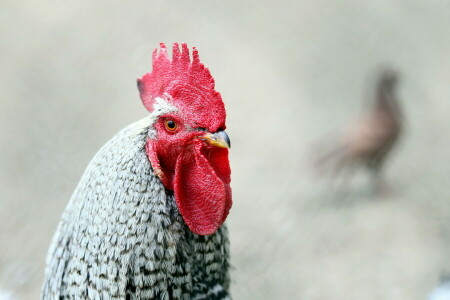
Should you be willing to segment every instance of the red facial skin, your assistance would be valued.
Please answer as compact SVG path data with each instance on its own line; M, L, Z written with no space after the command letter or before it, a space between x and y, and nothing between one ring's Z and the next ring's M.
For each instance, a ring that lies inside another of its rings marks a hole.
M153 114L155 99L162 98L171 105L177 108L177 112L160 116L153 125L156 131L156 137L148 140L146 146L146 152L155 173L167 189L173 190L178 208L184 220L192 232L201 235L213 234L225 220L232 204L230 182L230 168L228 158L228 149L216 147L199 138L207 132L214 133L225 128L226 111L221 96L214 88L214 80L209 71L200 61L198 51L194 48L192 52L192 59L186 44L181 44L181 49L176 42L172 49L172 58L170 59L164 44L153 52L152 72L144 75L138 81L138 87L143 104ZM164 122L169 119L173 120L177 125L176 130L168 130Z
M213 234L222 224L225 220L231 207L230 168L228 158L228 149L216 147L199 138L207 132L200 129L195 129L181 114L173 113L160 116L154 125L157 133L157 138L147 140L146 151L155 173L161 180L166 188L174 191L177 205L184 220L192 232L201 235ZM164 124L170 120L176 123L176 128L172 131Z

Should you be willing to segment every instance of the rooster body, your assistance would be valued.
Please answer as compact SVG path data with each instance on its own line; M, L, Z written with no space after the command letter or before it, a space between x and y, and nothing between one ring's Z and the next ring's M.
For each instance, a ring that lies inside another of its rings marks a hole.
M127 127L114 136L95 156L85 171L62 217L48 254L46 274L42 295L42 299L228 299L229 275L229 243L227 229L223 222L231 203L227 204L219 216L211 215L209 208L200 205L209 204L210 198L200 198L196 193L192 196L188 187L192 186L201 192L204 185L214 199L231 201L229 194L222 195L223 191L230 192L227 176L228 159L222 160L228 149L212 146L223 135L205 134L208 124L204 124L199 132L189 129L188 134L194 134L194 138L183 139L175 157L177 167L174 171L151 162L153 158L166 159L151 150L150 142L156 144L165 136L158 128L158 122L167 122L169 116L175 120L182 111L175 100L160 98L153 102L150 116ZM190 178L184 173L201 171L206 168L204 178L217 181L202 183L200 178ZM212 166L199 165L204 152L208 154ZM178 133L170 133L172 138L183 133L181 128ZM222 151L220 157L208 151ZM214 171L215 163L224 170ZM199 206L190 211L192 203ZM214 175L220 176L224 181L217 179ZM183 52L188 50L183 43ZM207 140L212 135L216 140ZM162 55L166 55L164 46ZM179 127L188 125L179 123Z
M401 131L401 118L398 106L395 97L391 92L379 91L376 104L372 112L367 114L352 126L344 136L341 150L344 155L342 157L342 163L347 162L360 162L364 163L371 169L377 173L381 167L387 155L396 143Z

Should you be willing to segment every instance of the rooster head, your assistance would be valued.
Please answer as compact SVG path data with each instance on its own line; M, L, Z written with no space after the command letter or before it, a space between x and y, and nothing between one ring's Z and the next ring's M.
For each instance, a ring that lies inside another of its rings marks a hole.
M173 190L178 208L185 222L192 232L201 235L213 234L224 223L232 204L230 181L230 169L228 157L228 148L230 148L230 141L225 131L226 112L221 96L214 88L214 80L209 71L200 61L197 49L193 48L192 59L186 44L179 46L176 42L173 46L172 59L169 58L165 45L161 44L159 49L154 49L152 70L137 81L142 102L150 113L151 124L146 145L146 152L155 173L167 189Z

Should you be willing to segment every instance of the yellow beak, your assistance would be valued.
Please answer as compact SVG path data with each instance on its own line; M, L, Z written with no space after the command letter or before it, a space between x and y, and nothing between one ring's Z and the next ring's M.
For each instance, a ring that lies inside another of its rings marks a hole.
M202 136L200 138L205 141L214 146L224 148L231 148L231 145L230 140L228 136L225 131L219 131L215 133L209 133L209 132Z

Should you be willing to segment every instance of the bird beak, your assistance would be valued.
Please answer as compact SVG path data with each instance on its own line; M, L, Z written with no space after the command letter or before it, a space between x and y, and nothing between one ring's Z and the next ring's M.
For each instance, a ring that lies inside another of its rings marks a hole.
M199 137L203 140L214 146L222 148L231 148L231 145L230 140L228 136L225 131L219 131L215 133L209 133L209 132Z

